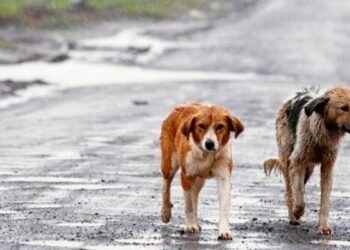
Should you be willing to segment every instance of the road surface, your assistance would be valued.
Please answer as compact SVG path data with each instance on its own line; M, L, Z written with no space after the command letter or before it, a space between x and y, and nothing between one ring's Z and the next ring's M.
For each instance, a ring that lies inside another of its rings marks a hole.
M316 170L306 189L307 210L300 226L289 226L284 198L284 184L280 176L265 177L262 168L263 160L278 153L274 135L274 117L279 106L289 94L306 86L317 85L323 88L335 83L347 85L349 81L349 32L350 4L346 1L333 2L325 1L266 1L244 5L224 18L215 20L173 21L122 24L100 37L76 40L77 45L69 51L69 59L58 64L44 61L0 66L0 80L27 81L38 79L45 83L17 91L17 95L1 99L0 154L0 249L136 249L275 249L350 248L350 186L348 181L350 140L348 135L343 141L336 168L331 203L330 222L334 229L334 236L320 236L317 231L318 214L320 199L319 170ZM217 242L218 205L215 180L209 180L200 195L199 213L203 229L199 235L182 235L181 230L184 222L183 199L178 177L173 184L172 198L174 205L172 222L166 226L160 222L161 178L159 167L160 152L158 139L162 120L176 104L193 101L223 105L242 120L247 128L241 136L233 142L234 162L231 216L232 241Z

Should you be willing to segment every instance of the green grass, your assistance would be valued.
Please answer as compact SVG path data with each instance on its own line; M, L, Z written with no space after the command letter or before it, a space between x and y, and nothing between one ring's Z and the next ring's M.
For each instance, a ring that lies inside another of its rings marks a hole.
M168 16L174 14L182 8L199 7L201 3L205 1L201 0L90 0L91 5L98 9L104 8L108 8L109 6L114 5L121 11L119 12L129 15L134 15L139 16L144 15L148 16L163 17Z
M96 10L99 11L113 7L119 12L126 15L143 16L141 15L148 16L163 17L174 14L184 8L195 7L200 7L204 1L209 1L207 0L89 0L90 5ZM0 16L7 18L16 18L21 19L25 13L25 7L30 4L43 3L47 4L54 12L63 12L68 9L70 0L0 0Z
M4 17L19 17L24 14L25 5L26 6L30 4L43 3L47 3L49 7L50 7L55 10L61 10L65 9L68 5L69 0L1 0L0 3L0 15Z

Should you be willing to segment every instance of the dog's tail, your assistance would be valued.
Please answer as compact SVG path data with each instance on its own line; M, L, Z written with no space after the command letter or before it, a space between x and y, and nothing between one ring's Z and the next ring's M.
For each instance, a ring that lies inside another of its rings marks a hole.
M267 176L271 174L273 172L277 172L282 173L283 169L282 170L282 165L281 161L277 158L270 158L264 162L264 171Z

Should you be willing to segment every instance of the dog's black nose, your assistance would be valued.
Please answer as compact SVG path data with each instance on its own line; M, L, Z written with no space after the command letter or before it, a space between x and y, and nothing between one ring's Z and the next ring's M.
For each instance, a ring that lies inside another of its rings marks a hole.
M210 151L213 150L214 150L215 144L213 140L210 139L206 141L205 144L206 149Z

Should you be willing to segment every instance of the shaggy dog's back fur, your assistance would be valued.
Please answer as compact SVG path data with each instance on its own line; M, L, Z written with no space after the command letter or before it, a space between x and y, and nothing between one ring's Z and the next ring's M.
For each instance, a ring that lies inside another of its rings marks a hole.
M332 170L338 151L340 140L344 133L350 131L350 89L345 87L334 87L321 94L311 90L306 90L296 93L294 97L286 101L279 110L276 121L276 134L279 152L279 157L268 159L264 164L265 174L269 174L276 169L283 174L286 186L286 200L289 212L289 219L292 224L299 224L300 217L304 214L304 187L311 175L316 164L321 164L321 192L320 231L327 234L331 232L328 222L329 197L332 181Z

